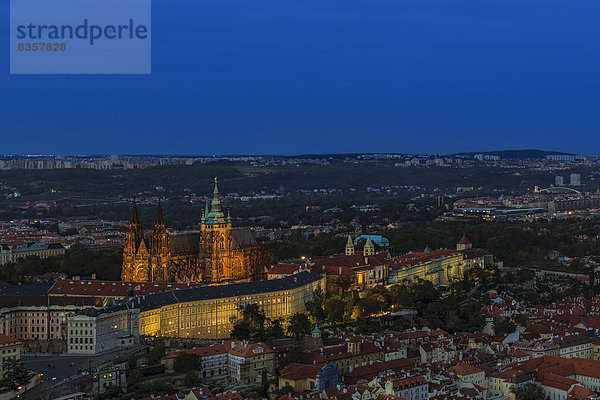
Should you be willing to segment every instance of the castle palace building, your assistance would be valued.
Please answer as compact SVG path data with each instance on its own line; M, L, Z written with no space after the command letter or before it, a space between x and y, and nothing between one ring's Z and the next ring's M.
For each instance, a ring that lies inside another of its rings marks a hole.
M250 280L260 277L265 271L266 257L254 238L249 228L232 228L231 218L222 212L216 178L211 205L207 204L201 220L199 231L184 233L172 234L167 231L163 217L162 208L159 200L153 231L148 235L144 234L138 218L136 205L134 200L123 253L122 281L145 282L194 282L213 283Z

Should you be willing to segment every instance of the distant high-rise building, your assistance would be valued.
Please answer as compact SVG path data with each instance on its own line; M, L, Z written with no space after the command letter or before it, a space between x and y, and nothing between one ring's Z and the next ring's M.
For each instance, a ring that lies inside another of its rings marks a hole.
M555 176L555 186L564 186L564 180L563 176Z
M581 178L580 174L571 174L570 177L570 185L573 186L577 186L581 185Z
M546 156L547 159L553 161L575 161L575 155L559 154L551 154Z

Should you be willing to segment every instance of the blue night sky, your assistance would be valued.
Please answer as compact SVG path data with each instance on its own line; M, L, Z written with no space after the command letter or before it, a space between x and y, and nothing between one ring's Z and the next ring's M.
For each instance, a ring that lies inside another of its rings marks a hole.
M3 22L0 32L0 93L1 153L251 154L290 154L336 152L449 152L531 148L600 154L600 2L596 0L241 0L152 0L152 75L8 75L8 0L0 5Z

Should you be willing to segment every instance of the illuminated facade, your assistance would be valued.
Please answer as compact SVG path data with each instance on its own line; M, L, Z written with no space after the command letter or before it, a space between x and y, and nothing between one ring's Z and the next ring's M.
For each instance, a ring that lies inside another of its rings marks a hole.
M160 201L151 237L145 237L138 218L135 200L134 203L123 253L123 264L121 277L122 281L147 282L199 282L214 283L231 281L250 280L264 273L266 261L265 256L248 228L232 228L231 218L222 212L217 185L216 177L213 198L210 207L207 202L200 225L200 230L191 233L175 234L168 233L163 218Z
M213 339L228 338L235 322L241 317L240 308L248 304L256 303L264 310L267 318L288 318L299 312L305 312L305 303L310 300L315 289L319 287L324 290L325 280L321 275L308 272L302 272L285 278L224 285L215 285L155 294L136 299L140 308L139 327L140 335L172 337L209 338Z
M446 285L454 280L461 280L465 271L464 266L463 253L457 250L438 249L431 251L409 253L405 255L396 257L390 260L390 282L399 283L413 282L419 279L427 280L431 282L435 285Z

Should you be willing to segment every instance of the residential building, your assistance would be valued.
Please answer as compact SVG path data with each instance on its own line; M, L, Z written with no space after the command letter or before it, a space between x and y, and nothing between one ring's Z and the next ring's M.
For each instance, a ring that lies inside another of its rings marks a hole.
M9 247L5 245L0 245L0 266L12 262L16 262L18 259L33 256L44 258L55 256L63 255L67 249L60 243L36 242L29 242L19 246Z
M318 388L318 376L321 371L322 367L321 365L310 365L291 363L284 368L280 372L278 387L281 389L287 386L291 387L296 392L313 391Z
M139 343L139 309L122 306L117 306L99 310L90 308L79 314L67 318L67 345L68 353L75 354L98 354L121 348L127 348Z
M454 373L462 382L475 384L481 386L485 385L485 372L478 368L464 362L459 363L461 364L456 365L449 369L449 371Z
M229 347L228 354L228 366L231 380L235 382L249 383L258 382L262 382L262 378L267 378L269 374L272 374L275 368L275 351L263 343L251 343L239 341L230 341L226 343Z
M12 359L16 360L20 360L21 356L21 352L23 348L23 345L21 341L15 338L2 334L0 334L0 376L3 377L5 372L4 367L6 360Z

